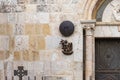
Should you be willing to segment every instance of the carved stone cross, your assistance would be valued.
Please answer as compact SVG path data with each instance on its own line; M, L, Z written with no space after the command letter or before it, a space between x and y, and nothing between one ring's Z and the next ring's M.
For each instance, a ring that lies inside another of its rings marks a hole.
M14 76L18 76L19 78L19 80L23 80L22 79L23 76L27 76L28 73L26 69L25 71L23 66L18 66L18 70L14 70Z

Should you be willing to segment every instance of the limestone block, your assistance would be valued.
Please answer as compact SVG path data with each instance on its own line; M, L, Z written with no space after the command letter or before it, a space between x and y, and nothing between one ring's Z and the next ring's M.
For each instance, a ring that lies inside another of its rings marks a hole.
M42 51L38 52L40 53L40 61L50 61L51 53L51 51Z
M5 52L6 56L5 54L5 60L3 61L8 62L12 62L14 59L14 54L10 54L12 53L8 51L9 52Z
M36 61L33 63L34 67L34 71L36 75L39 74L43 73L44 71L44 62L41 61L41 62Z
M5 35L6 33L6 28L7 24L0 24L0 33L1 35Z
M75 10L76 6L73 4L69 5L71 4L65 5L67 4L63 5L62 10L62 12L69 13L75 12L76 8Z
M19 24L24 25L25 19L25 13L23 12L19 13L17 13L17 19L16 24Z
M49 35L50 35L51 31L50 32L50 28L48 24L44 24L43 26L42 24L42 32L44 36Z
M15 24L17 21L17 13L11 13L7 14L7 16L8 21L7 24L8 22L11 23ZM4 19L3 17L2 19ZM0 22L1 22L1 21L0 20Z
M59 48L60 44L59 44L61 40L61 38L57 36L48 36L45 38L46 42L46 49L55 49Z
M56 13L50 13L50 22L55 24L57 24L55 23L60 21L60 14ZM59 24L60 24L60 23L59 22ZM50 25L50 24L49 23L49 25Z
M72 2L72 0L62 0L62 3L65 4L71 4Z
M29 49L32 50L37 50L37 36L29 36L29 41L30 39L29 44Z
M34 35L35 33L35 26L32 24L25 24L25 34L30 35Z
M0 70L0 80L5 80L5 76L4 78L5 74L4 76L4 70Z
M51 60L52 61L58 61L62 59L62 55L57 51L53 51L55 52L52 52L50 61Z
M80 72L78 71L83 70L83 64L84 63L80 62L75 61L73 65L74 72Z
M15 36L15 50L17 51L24 50L28 50L29 46L29 37L27 36Z
M32 70L34 73L33 69L34 71L34 62L28 62L27 66L27 70Z
M15 24L14 29L14 35L23 35L24 33L24 25L20 24Z
M58 12L62 11L61 10L61 9L60 5L55 4L51 4L50 7L50 9L49 9L51 13Z
M22 80L28 80L28 76L24 76ZM31 78L30 80L32 80ZM16 80L16 79L15 78L15 80ZM19 80L19 79L18 78L18 80Z
M47 0L47 4L55 4L55 0Z
M17 61L21 60L21 52L17 51L15 51L14 54L14 60Z
M30 0L29 2L32 4L35 4L39 1L37 0Z
M40 20L40 23L44 24L49 23L50 19L49 13L41 13L38 15L40 18L39 22Z
M14 72L13 67L13 63L10 61L8 61L5 66L6 68L5 75L6 75L8 80L12 80L12 77L14 73L13 70Z
M27 13L26 11L25 16L25 23L36 23L37 21L37 16L36 15L38 14L34 13Z
M51 62L49 61L45 61L44 64L44 70L43 74L47 75L51 75Z
M26 50L22 52L22 56L24 61L28 61L31 60L30 55L30 51ZM33 58L32 59L33 61Z
M34 80L34 76L35 76L34 74L34 70L28 70L28 75L30 78L30 80Z
M38 51L31 51L31 54L33 54L33 61L39 61L40 60L39 53Z
M13 25L11 24L7 24L6 27L6 34L8 35L12 35L13 33Z
M0 36L0 50L9 50L9 37L7 36Z
M26 12L36 12L36 5L34 4L30 4L26 5Z
M72 38L73 42L72 40L73 45L74 57L74 61L81 61L79 62L83 61L83 53L82 55L83 51L83 41L82 43L83 40L82 35L78 36L80 35L76 35Z
M38 3L41 4L47 4L47 0L38 0Z
M71 63L64 61L56 61L52 62L51 66L52 70L52 74L57 75L63 75L67 74L68 75L72 75L73 73L71 65Z
M38 50L44 50L45 48L45 38L42 36L38 36L37 38Z
M7 23L7 19L8 19L7 15L3 13L0 13L0 19L1 17L0 22L0 24Z
M19 4L23 4L28 3L28 0L17 0L18 5Z
M9 42L9 50L12 51L14 49L15 45L15 43L14 36L10 36L9 39L10 37Z
M3 61L0 61L0 71L4 69L4 65Z
M69 75L61 76L56 76L58 75L54 76L43 76L43 80L73 80L73 77Z
M26 6L22 4L20 4L16 6L15 12L22 12L26 11Z
M72 0L72 4L77 4L79 2L79 0ZM81 1L81 0L80 1Z
M37 5L37 12L49 12L49 6L47 5L40 4L42 5Z
M41 35L42 33L42 25L40 24L35 24L34 27L35 25L35 30L36 34L37 34Z

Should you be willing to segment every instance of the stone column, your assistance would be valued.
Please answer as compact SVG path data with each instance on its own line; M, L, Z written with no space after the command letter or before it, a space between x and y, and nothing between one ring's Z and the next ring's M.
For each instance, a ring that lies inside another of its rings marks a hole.
M85 35L86 39L85 37L86 41L85 39L86 43L85 56L85 80L94 80L95 79L94 75L95 71L95 65L94 64L95 60L94 57L95 59L94 50L94 34L95 22L94 21L90 21L88 22L84 22L83 24L85 31Z

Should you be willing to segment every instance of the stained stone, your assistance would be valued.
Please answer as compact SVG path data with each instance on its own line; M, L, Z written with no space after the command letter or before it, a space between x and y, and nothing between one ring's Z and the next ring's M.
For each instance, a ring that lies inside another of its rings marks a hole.
M24 34L24 25L20 24L15 24L14 29L14 34L16 35L20 35Z
M49 10L48 7L49 9L48 5L37 5L37 12L49 12Z
M60 12L61 11L61 7L59 5L51 4L50 7L50 12L53 12L51 13L56 12Z
M38 3L41 4L46 4L46 0L38 0Z
M28 0L17 0L17 3L20 4L24 4L28 2Z
M32 4L35 4L39 1L37 0L30 0L31 5Z
M7 36L0 36L0 50L9 50L9 37Z
M24 5L17 5L16 8L16 12L24 12L26 10L26 6Z
M28 50L29 46L29 37L27 36L16 36L15 39L15 50L17 51L24 50Z
M0 61L0 71L4 69L4 65L3 61Z

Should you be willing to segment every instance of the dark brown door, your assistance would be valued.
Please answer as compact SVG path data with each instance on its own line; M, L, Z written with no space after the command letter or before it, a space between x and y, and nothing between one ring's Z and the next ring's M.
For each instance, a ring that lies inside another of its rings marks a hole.
M95 80L120 80L120 39L96 39L95 44Z

